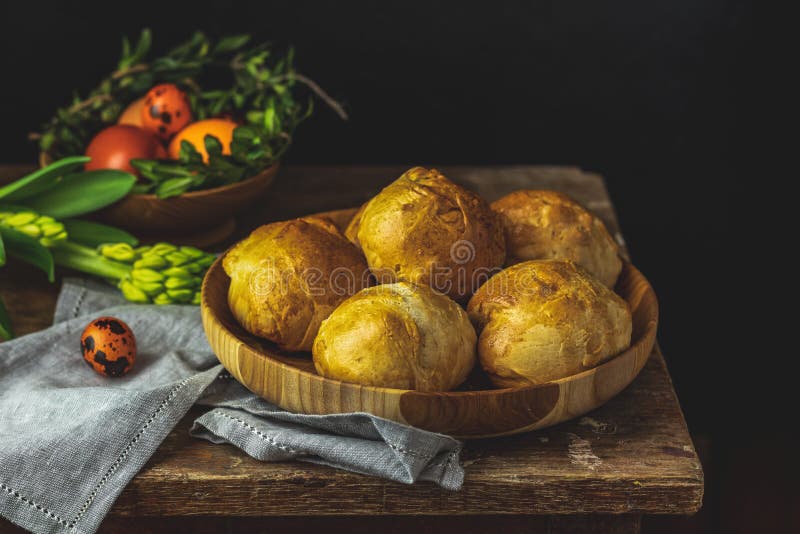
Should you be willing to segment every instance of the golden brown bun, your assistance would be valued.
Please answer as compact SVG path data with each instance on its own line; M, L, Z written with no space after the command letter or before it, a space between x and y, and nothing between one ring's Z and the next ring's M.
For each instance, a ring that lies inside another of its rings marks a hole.
M506 269L489 280L477 291L468 304L468 313L479 334L478 351L481 364L496 384L505 387L539 384L569 376L593 367L620 353L630 345L633 318L626 302L572 261L540 260L520 263Z
M463 382L475 363L476 334L464 310L450 299L433 291L429 287L401 282L367 288L346 300L323 322L313 346L313 357L316 370L322 376L365 385L424 391L446 391L454 388Z
M575 261L608 286L613 288L622 267L618 247L600 219L595 216L567 195L555 191L539 190L520 190L512 193L494 202L491 206L501 217L505 231L507 255L507 265L534 259L559 259Z
M427 285L457 300L465 301L488 276L490 271L501 266L505 257L505 246L501 223L498 217L482 199L452 182L435 170L415 167L405 173L362 207L345 231L345 235L364 252L370 269L380 283L407 281Z
M368 268L362 254L346 240L330 221L322 218L309 217L269 224L259 227L227 253L223 260L223 268L231 279L228 295L229 306L236 320L250 333L271 340L284 350L295 351L310 351L320 324L342 301L369 284Z

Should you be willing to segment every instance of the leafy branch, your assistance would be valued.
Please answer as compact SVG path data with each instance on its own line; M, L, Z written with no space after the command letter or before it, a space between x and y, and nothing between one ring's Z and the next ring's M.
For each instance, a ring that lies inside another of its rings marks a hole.
M313 112L313 95L329 106L343 119L348 119L345 110L316 83L295 69L293 48L279 58L267 43L246 48L251 38L247 35L229 36L214 42L200 31L159 58L148 60L152 39L150 31L145 29L134 46L127 38L123 39L122 54L115 70L84 98L75 97L70 105L56 111L56 115L32 138L37 139L41 150L55 158L83 153L86 145L99 130L115 122L125 107L158 83L175 83L187 92L195 118L200 120L225 114L242 123L235 131L230 155L210 151L207 165L197 160L196 150L182 147L180 159L172 161L140 160L134 164L147 181L135 187L135 192L153 192L162 197L174 196L190 190L202 189L234 182L254 175L278 161L291 144L295 128ZM228 72L233 81L227 88L204 88L203 77L216 69ZM206 148L216 148L220 140L210 135L206 140ZM312 93L306 97L301 96L301 87Z

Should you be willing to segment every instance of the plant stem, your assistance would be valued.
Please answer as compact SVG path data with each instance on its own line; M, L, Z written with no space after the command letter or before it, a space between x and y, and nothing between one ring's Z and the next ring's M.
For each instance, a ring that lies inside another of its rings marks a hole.
M104 257L91 248L68 241L57 243L51 250L56 264L89 274L118 281L126 277L131 272L131 266L110 260Z
M82 101L78 102L71 106L68 110L69 113L75 113L85 108L90 106L98 101L107 102L113 100L110 95L94 95Z
M334 111L343 120L348 120L348 116L344 108L315 82L309 78L297 72L292 72L288 74L275 77L273 81L294 80L303 83Z

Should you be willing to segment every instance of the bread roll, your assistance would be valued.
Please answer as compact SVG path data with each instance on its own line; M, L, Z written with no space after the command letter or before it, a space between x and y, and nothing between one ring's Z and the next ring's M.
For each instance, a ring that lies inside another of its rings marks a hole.
M455 302L425 286L401 282L367 288L346 300L323 322L313 346L313 359L316 370L322 376L365 385L425 391L446 391L454 388L464 381L476 360L475 352L476 334L465 312Z
M539 259L552 259L571 260L582 266L607 286L613 287L622 268L618 247L600 219L595 216L568 196L560 192L543 190L521 190L512 193L494 202L491 206L501 217L504 226L507 252L506 264L511 265L523 261Z
M520 263L506 269L492 278L477 291L468 304L468 313L479 334L478 351L481 363L493 382L502 387L511 387L542 383L562 378L587 370L618 354L629 346L632 332L632 319L628 303L572 261L540 260Z
M364 252L369 266L379 283L405 281L427 285L457 300L465 302L478 286L503 264L505 253L505 243L499 218L482 199L452 182L435 170L415 167L405 173L362 207L345 231L345 235Z
M309 217L269 224L259 227L227 253L223 260L223 268L231 279L228 295L229 306L236 320L250 333L275 342L280 348L290 351L310 351L321 322L346 298L369 285L370 280L367 265L360 251L343 237L329 220Z

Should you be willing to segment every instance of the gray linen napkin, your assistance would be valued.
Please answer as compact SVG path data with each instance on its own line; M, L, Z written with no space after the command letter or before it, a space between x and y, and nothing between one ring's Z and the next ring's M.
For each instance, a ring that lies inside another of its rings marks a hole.
M288 413L258 398L231 378L218 363L205 339L197 306L144 306L128 304L111 288L89 280L67 279L59 296L52 328L0 344L0 515L31 531L94 533L124 487L147 461L173 427L194 403L215 407L195 421L191 434L216 443L231 443L257 459L268 461L295 459L327 465L407 483L419 480L432 481L447 489L460 489L464 472L459 462L461 443L449 437L419 430L366 414L315 416ZM123 378L109 379L98 375L81 361L79 337L88 320L99 315L113 315L129 323L137 338L138 356L133 370Z

